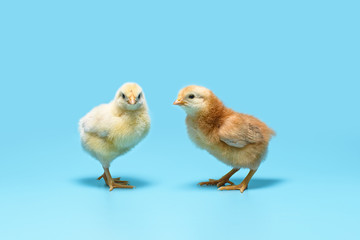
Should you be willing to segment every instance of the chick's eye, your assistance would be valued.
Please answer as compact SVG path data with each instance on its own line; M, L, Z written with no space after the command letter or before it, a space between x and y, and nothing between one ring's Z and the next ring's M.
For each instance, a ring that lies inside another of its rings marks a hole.
M142 95L142 94L141 92L138 96L138 99L140 99Z
M121 95L124 100L125 98L125 94L122 93Z
M194 94L190 94L188 97L191 99L192 99L196 96Z

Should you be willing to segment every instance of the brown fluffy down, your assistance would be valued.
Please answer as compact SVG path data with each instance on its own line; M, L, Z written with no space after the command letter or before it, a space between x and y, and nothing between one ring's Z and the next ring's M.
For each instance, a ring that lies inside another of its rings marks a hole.
M205 88L196 86L189 86L180 91L178 98L185 109L193 107L192 100L188 98L189 94L193 94L202 100L196 107L196 111L192 114L187 114L186 122L189 136L196 145L206 150L211 154L228 165L238 168L248 168L256 170L266 155L268 144L271 138L276 133L264 123L258 119L252 116L246 114L238 113L229 108L225 107L221 100L214 95L211 91ZM187 112L191 112L189 109Z

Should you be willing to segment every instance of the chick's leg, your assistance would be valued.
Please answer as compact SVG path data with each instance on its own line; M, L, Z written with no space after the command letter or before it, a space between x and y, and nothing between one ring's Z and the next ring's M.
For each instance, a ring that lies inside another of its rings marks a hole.
M229 180L232 175L236 173L239 169L237 168L233 168L232 170L228 172L228 173L218 180L211 179L210 178L208 182L200 182L199 184L200 186L207 185L217 185L217 187L219 187L223 186L227 183L234 185L234 183Z
M134 186L128 185L127 186L127 181L122 181L118 180L121 178L112 178L112 177L109 171L109 168L104 168L104 174L97 179L105 178L104 179L106 183L109 187L110 188L109 191L111 191L115 188L134 188Z
M250 170L250 171L243 181L238 185L228 186L224 186L219 188L218 190L240 190L241 194L242 193L247 189L248 185L249 182L254 174L255 174L256 170Z

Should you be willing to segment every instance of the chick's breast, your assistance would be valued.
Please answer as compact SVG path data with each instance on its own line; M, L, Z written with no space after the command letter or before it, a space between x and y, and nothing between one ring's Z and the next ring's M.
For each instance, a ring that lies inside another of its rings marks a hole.
M129 114L125 113L119 116L115 116L111 111L111 106L104 104L95 108L82 118L79 123L82 144L85 150L87 151L105 165L108 165L114 158L127 152L146 136L150 127L150 119L146 111L141 112L137 114Z
M148 134L150 127L150 118L146 112L142 112L137 116L126 115L122 115L119 119L116 119L117 123L114 126L112 130L109 135L109 139L111 139L116 147L120 149L123 148L130 149L138 143Z

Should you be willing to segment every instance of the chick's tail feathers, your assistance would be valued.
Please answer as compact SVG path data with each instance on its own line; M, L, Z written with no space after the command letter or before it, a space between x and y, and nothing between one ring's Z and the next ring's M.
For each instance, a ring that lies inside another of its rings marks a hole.
M277 136L276 135L276 133L273 129L269 128L269 132L271 137Z

